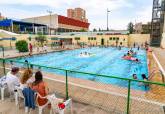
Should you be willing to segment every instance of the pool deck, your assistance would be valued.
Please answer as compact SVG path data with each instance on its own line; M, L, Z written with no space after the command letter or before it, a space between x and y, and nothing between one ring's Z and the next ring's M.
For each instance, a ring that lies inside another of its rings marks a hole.
M164 70L165 70L165 49L159 48L153 48L153 50L156 56L160 62L160 63Z
M42 48L42 51L40 48L40 51L37 51L37 48L34 48L33 51L32 55L36 55L49 53L58 51L71 50L75 49L79 49L81 47L75 46L69 46L65 48L54 48L52 49L51 47L47 47L47 52L44 52ZM14 49L10 50L8 50L4 51L4 59L5 58L13 58L22 57L29 56L29 52L25 52L23 53L24 52L19 53L18 50ZM1 50L0 53L0 58L3 58L3 53Z
M25 113L25 112L23 104L23 100L20 107L16 106L14 101L12 101L8 98L6 99L4 100L6 101L0 101L0 114L38 114L38 109L37 107L34 111L33 109L30 113ZM72 113L73 112L72 114L108 114L110 113L104 110L102 110L90 105L84 104L78 102L74 102L74 100L72 105L73 107ZM50 110L47 108L45 108L43 114L49 114ZM71 112L68 108L65 112L65 114L71 114ZM113 114L115 114L114 112Z
M127 100L127 88L117 86L109 84L104 84L87 80L85 80L77 78L68 77L69 83L69 96L74 100L76 105L73 104L75 108L74 114L122 114L126 112ZM146 92L144 91L132 90L131 88L131 106L130 110L132 114L139 114L139 112L142 114L164 114L163 106L165 105L165 87L158 86L154 85L150 85L150 90ZM55 92L59 94L63 97L65 97L66 92L65 91L65 77L63 76L53 74L49 73L44 73L44 80L47 82L51 92ZM151 74L154 68L159 69L152 55L152 53L148 53L149 63L149 70ZM151 79L151 81L162 82L162 77L160 73L158 72L157 71ZM5 112L1 114L12 114L12 110L10 113L3 111L3 108L0 108L0 112ZM157 55L159 54L159 50L155 52L155 48L153 52ZM8 106L4 108L12 108L7 104ZM161 60L161 61L165 62L163 58L163 56ZM76 111L82 110L82 112L78 112ZM11 109L16 110L14 107ZM78 108L75 107L81 106ZM21 111L20 114L22 114Z

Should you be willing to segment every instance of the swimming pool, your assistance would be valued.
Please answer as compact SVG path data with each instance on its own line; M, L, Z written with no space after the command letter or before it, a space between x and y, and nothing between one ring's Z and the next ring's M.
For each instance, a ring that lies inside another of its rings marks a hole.
M137 54L136 58L140 59L141 63L136 63L131 61L123 60L121 57L130 49L128 48L122 48L122 50L119 50L116 48L111 47L107 48L91 47L93 48L86 48L73 50L57 52L40 55L36 55L31 57L21 58L17 58L17 60L22 61L28 60L31 63L35 64L48 66L53 67L57 67L65 69L79 71L83 72L87 72L101 74L112 76L116 76L126 78L132 78L132 74L137 74L138 78L138 79L142 79L140 74L145 74L148 76L147 58L145 50L142 50L132 49L137 52ZM74 73L70 73L69 76L77 78L85 79L108 84L113 84L125 87L127 87L127 82L116 79L106 78L90 75L78 74ZM132 82L132 88L135 89L140 90L144 90L144 86L138 86L137 82ZM78 55L82 52L87 52L92 53L92 56L88 57L81 57ZM64 72L58 70L45 69L45 71L52 72L58 74L64 75Z

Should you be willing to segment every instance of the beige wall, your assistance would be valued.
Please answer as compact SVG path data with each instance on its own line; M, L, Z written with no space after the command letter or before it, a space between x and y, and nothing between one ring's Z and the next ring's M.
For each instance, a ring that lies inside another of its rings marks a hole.
M91 44L92 45L96 45L97 42L97 45L101 45L101 39L104 39L104 45L116 45L116 40L117 39L113 40L114 36L115 38L119 38L118 44L120 44L121 41L122 43L122 45L128 47L126 46L131 46L135 43L134 42L140 45L143 43L147 42L145 41L149 42L150 38L150 35L148 34L132 34L128 35L76 35L72 36L68 35L48 35L46 36L48 40L48 43L51 44L51 42L52 42L50 38L52 37L63 38L72 38L73 43L77 44L75 43L80 42L84 42L89 45ZM11 45L14 46L15 46L15 42L19 40L24 40L22 39L26 40L31 43L34 45L37 43L35 40L36 35L23 34L21 35L16 36L17 40L15 41L11 41ZM6 47L10 47L10 41L0 41L0 45L2 45ZM96 40L88 40L89 36L90 37L96 38ZM80 39L79 41L75 40L75 37L79 37ZM28 38L28 37L32 37L32 41L29 41ZM161 41L165 42L164 40ZM112 38L112 40L109 39Z
M116 40L112 40L109 39L112 38L113 39L115 36L115 38L119 38L118 44L120 44L121 41L123 46L127 46L128 44L128 35L92 35L86 36L88 35L84 35L82 36L72 36L73 40L73 43L82 42L84 42L89 45L97 45L95 44L100 45L101 45L101 40L104 39L104 45L115 45L116 44ZM77 40L76 42L75 37L79 37L80 39L78 42ZM87 39L90 37L91 38L96 38L96 40L91 40Z
M131 46L135 43L139 45L143 44L147 41L149 44L150 42L150 34L130 34L129 37L129 42L128 40L129 44L127 45Z
M165 48L165 24L164 24L162 36L161 45L162 48ZM164 21L165 23L165 19L164 17Z
M25 41L27 37L28 39L28 35L19 35L15 36L12 37L16 37L16 40L14 41L6 40L0 41L0 45L2 45L2 46L10 48L11 47L15 47L15 45L16 41L25 39ZM9 38L11 37L6 37ZM3 36L3 38L4 38L4 37Z
M165 33L163 33L161 43L161 47L164 48L165 48Z

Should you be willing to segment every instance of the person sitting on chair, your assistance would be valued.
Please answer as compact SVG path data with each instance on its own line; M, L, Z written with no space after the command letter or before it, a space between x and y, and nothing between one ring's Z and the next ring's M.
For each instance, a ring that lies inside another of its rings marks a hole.
M48 89L47 85L43 80L43 76L41 72L39 71L37 71L35 75L35 80L32 84L32 87L31 88L35 91L39 93L42 97L45 97L48 93ZM45 99L39 97L37 100L39 106L40 105L41 106L46 104L48 101L49 100Z
M17 67L13 67L11 71L7 73L5 83L6 81L6 83L8 87L9 92L14 92L15 88L15 86L19 86L20 84L19 78L16 76L18 74L19 70L19 68Z

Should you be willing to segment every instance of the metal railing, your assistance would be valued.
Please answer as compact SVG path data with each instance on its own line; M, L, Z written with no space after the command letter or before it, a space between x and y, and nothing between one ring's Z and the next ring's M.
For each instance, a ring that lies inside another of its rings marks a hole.
M110 76L98 74L93 73L83 72L66 69L56 67L52 67L41 65L34 64L30 63L21 62L13 59L0 59L0 63L2 63L2 65L3 73L6 74L6 67L10 65L9 63L14 62L14 63L27 65L28 68L32 68L36 69L34 67L41 69L41 68L48 69L64 71L65 73L65 81L64 79L65 85L65 96L67 100L69 98L69 94L72 98L73 97L75 96L70 94L72 94L69 90L70 86L71 87L70 83L71 84L68 78L71 78L69 77L68 77L70 73L83 74L85 77L85 75L96 76L99 78L114 79L118 80L123 81L128 84L127 87L124 87L120 88L120 85L118 88L122 89L127 90L126 97L126 99L124 99L124 102L126 102L126 108L124 112L127 114L130 114L132 112L131 107L136 104L137 105L136 103L134 104L131 103L131 99L133 101L135 100L141 103L142 103L143 100L145 103L154 104L158 105L161 104L160 107L162 106L162 109L165 103L165 99L161 99L161 101L159 98L162 98L162 94L158 95L160 94L158 93L151 92L151 94L157 95L159 97L153 98L141 98L141 96L134 96L133 93L131 94L134 90L131 87L133 86L130 84L135 83L141 83L145 84L150 85L150 90L144 92L144 91L141 92L146 94L144 95L149 95L150 97L150 94L148 94L148 91L156 91L152 89L155 87L156 89L159 85L160 90L161 94L163 92L165 93L164 88L165 88L165 84L163 83L148 81L132 79L128 78L124 78L115 76ZM94 83L99 85L97 86L103 86L104 88L104 85L109 85L106 87L110 88L108 87L111 85L113 84L106 84L103 85L98 82ZM113 92L109 91L108 94L104 92L106 95L110 95L111 96ZM117 91L116 93L112 95L118 95ZM156 111L160 108L158 108L154 110L156 110ZM84 87L86 86L82 86L80 87ZM92 87L88 87L86 88L90 88ZM121 95L118 96L119 99L119 96L123 96ZM135 108L137 107L134 108L137 110L139 110ZM153 87L152 87L153 85L155 86ZM103 105L99 106L102 107L102 106ZM102 92L101 89L100 91ZM72 85L74 85L73 83ZM70 90L72 90L71 88Z

